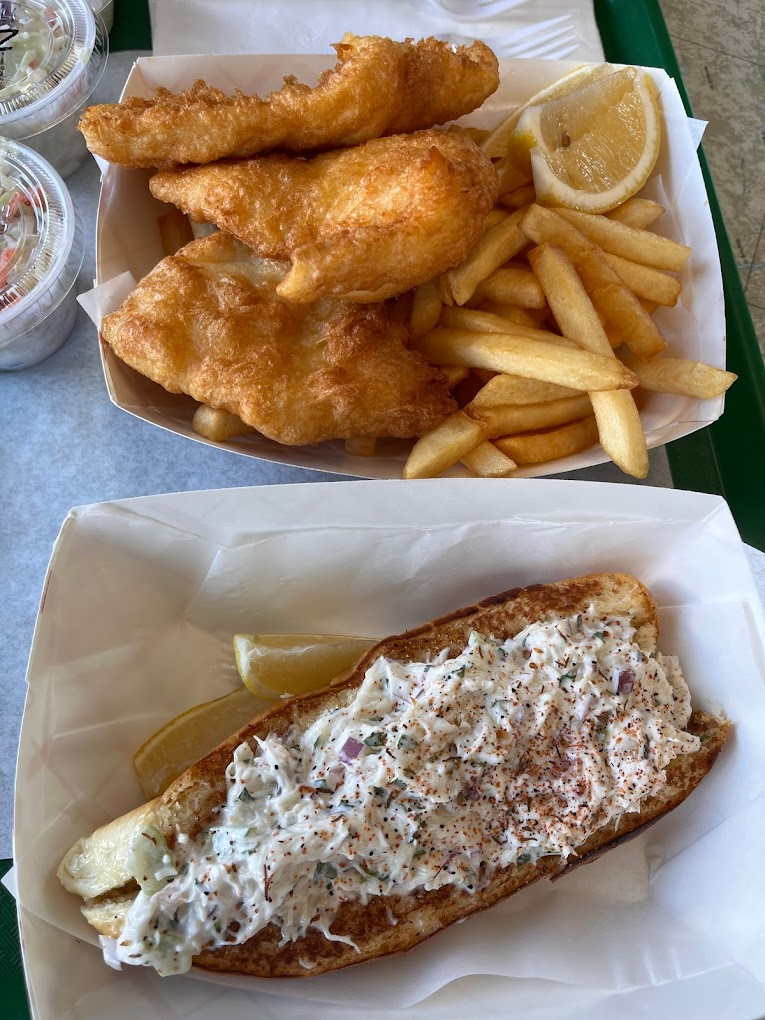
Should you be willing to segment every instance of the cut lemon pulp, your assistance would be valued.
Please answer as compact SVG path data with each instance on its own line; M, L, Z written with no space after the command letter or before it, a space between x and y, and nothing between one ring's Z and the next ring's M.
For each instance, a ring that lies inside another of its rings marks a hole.
M612 73L613 67L607 63L598 65L583 65L576 68L563 77L555 81L534 95L526 102L516 108L496 127L484 141L481 146L489 158L506 156L508 140L522 113L527 107L536 106L567 95L600 78Z
M269 706L273 698L268 700L255 697L248 688L243 687L223 697L197 705L173 719L150 737L134 755L134 765L146 799L151 799L163 792L183 771Z
M661 136L660 116L655 88L649 75L641 69L630 67L604 77L565 97L525 109L508 143L508 157L516 166L528 152L538 202L593 213L606 213L636 194L645 184L658 158Z
M347 669L374 643L373 639L335 635L240 635L234 636L234 650L237 667L244 683L254 695L269 698L285 694L297 695L323 686Z

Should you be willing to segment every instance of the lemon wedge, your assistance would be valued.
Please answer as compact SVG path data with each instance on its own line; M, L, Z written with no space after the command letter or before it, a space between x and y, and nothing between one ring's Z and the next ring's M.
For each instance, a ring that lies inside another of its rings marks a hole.
M514 109L484 140L481 147L489 158L504 157L507 151L508 140L525 108L542 104L565 96L589 83L613 72L613 67L609 64L599 64L597 65L581 65L535 94L528 100Z
M243 681L252 693L259 697L272 698L286 694L297 695L323 686L347 669L375 642L370 638L330 635L239 635L234 636L234 648L236 664Z
M269 706L273 699L256 698L247 688L243 687L223 697L197 705L173 719L151 736L134 755L133 762L144 794L149 800L159 795L187 768Z
M508 159L516 166L521 165L525 154L530 163L537 199L541 204L556 205L591 213L603 213L611 210L637 193L646 182L658 158L661 139L661 122L656 91L649 74L640 68L629 67L599 79L568 95L524 110L508 142Z
M235 635L234 647L237 666L246 686L222 697L199 704L172 719L152 735L137 751L133 760L140 784L147 799L151 799L163 792L182 772L284 695L295 695L325 686L339 674L348 669L374 643L374 639L343 636L282 634L278 635Z

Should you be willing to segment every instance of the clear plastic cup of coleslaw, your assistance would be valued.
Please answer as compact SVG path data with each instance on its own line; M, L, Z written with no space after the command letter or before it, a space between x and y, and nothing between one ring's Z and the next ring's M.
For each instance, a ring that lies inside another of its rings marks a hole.
M83 260L83 237L76 222L70 194L60 176L34 149L0 138L0 370L21 369L38 363L59 349L71 333L77 314L75 281Z
M108 36L100 17L94 13L87 0L0 0L0 135L22 141L42 154L65 179L86 160L87 151L83 137L75 130L81 111L101 78L108 53Z

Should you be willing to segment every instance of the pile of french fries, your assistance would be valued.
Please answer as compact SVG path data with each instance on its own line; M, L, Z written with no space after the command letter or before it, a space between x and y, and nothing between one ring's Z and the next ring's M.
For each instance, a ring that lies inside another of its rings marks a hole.
M643 479L648 473L648 452L639 411L646 390L703 399L718 397L736 380L735 374L698 362L667 356L667 346L651 316L659 306L674 307L682 291L678 277L692 250L649 229L666 210L656 201L634 196L607 214L595 215L537 204L533 184L517 171L503 173L500 163L500 202L488 217L484 235L461 264L394 301L394 316L409 321L413 347L441 369L460 410L414 445L404 467L404 478L431 478L460 462L479 477L507 477L521 465L548 463L600 445L611 460L629 475ZM194 430L213 441L223 441L253 430L234 415L202 405L193 419ZM349 456L374 456L377 441L373 436L346 440ZM502 128L491 132L453 126L486 147Z
M682 286L677 278L692 250L649 229L665 210L659 203L636 196L606 215L592 215L561 208L546 208L536 203L533 185L526 183L500 199L501 207L492 212L485 235L461 265L417 289L413 296L410 319L414 347L443 369L461 409L415 444L403 470L406 478L434 477L459 461L479 476L502 477L513 475L519 465L544 463L571 455L599 443L610 459L628 474L641 479L648 473L648 453L638 407L644 390L708 399L724 393L736 378L734 374L693 361L665 356L666 344L650 315L658 306L675 306Z

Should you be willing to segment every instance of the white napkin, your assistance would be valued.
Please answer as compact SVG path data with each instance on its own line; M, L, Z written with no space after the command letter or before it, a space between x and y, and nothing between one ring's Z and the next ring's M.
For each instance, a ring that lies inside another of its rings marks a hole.
M574 37L560 34L560 25L550 27L547 31L556 33L552 47L541 55L549 59L603 60L603 51L590 0L573 4L568 0L515 0L507 13L489 18L467 18L449 13L435 0L378 0L365 4L354 0L291 0L287 5L281 0L214 0L153 0L152 11L154 54L159 55L214 53L324 53L347 32L384 35L399 39L435 35L456 40L482 38L502 56L515 55L502 49L527 39L529 32L541 24L568 16Z

